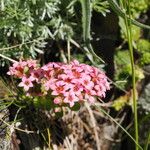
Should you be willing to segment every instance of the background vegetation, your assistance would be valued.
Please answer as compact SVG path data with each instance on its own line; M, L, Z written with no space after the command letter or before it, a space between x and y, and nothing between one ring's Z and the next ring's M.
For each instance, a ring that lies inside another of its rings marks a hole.
M134 138L134 123L133 92L133 72L131 64L131 58L128 43L130 43L133 49L135 78L135 92L137 99L139 137L139 145L148 150L148 145L150 145L150 129L149 125L150 111L150 97L149 93L150 87L150 26L150 0L132 0L128 1L118 0L12 0L0 0L0 64L1 74L0 86L2 90L0 92L0 124L1 122L0 137L0 147L2 144L2 149L6 148L6 142L11 144L9 147L24 149L34 149L37 147L53 149L97 149L108 150L113 149L120 150L129 149L134 149L135 143L123 130L119 128L115 121L116 121ZM110 80L112 86L103 103L97 103L103 109L99 112L96 106L92 106L86 105L81 108L79 112L71 112L65 109L63 117L53 115L52 113L46 110L36 109L25 104L26 100L18 91L15 85L16 81L7 77L6 73L13 60L19 60L20 58L25 59L33 58L39 60L41 64L54 61L58 61L67 62L73 59L77 59L81 62L96 66L105 71ZM129 40L128 31L132 33L132 39ZM19 127L15 124L22 123ZM10 136L6 137L6 132ZM33 131L35 133L27 134Z

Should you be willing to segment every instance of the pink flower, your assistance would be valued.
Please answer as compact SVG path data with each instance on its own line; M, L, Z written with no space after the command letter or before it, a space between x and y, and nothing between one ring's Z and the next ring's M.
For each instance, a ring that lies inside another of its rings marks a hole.
M51 79L45 82L44 80L43 86L46 91L51 90L51 86L53 88L55 85L55 81L56 83L57 79Z
M20 60L19 62L15 62L12 67L10 67L9 71L6 73L9 75L14 75L15 77L22 78L24 74L24 69L26 65L26 63L27 62L23 61Z
M46 71L50 71L54 69L55 68L56 69L60 68L61 64L62 63L49 62L51 63L49 63L45 65L40 69L42 69Z
M83 90L83 88L81 84L79 82L78 84L72 85L72 86L70 90L71 92L75 93L76 96L78 96L82 94Z
M62 103L62 97L58 96L55 98L54 97L54 102L55 104L59 104Z
M76 95L72 92L67 92L63 95L65 95L64 102L65 103L67 103L71 106L69 107L73 107L75 102L78 102L79 100L77 96L74 96Z
M22 79L22 83L21 81L18 86L21 87L23 87L25 91L28 91L30 87L33 87L32 79L30 78L23 77Z
M69 87L65 86L65 82L61 81L57 81L54 85L53 83L50 88L53 90L51 94L53 95L57 95L64 94L68 88Z
M74 77L67 75L69 74L62 74L58 75L58 77L59 79L64 81L70 83L73 78Z
M35 60L30 59L26 61L28 67L31 68L35 68L39 65L37 65L37 61Z
M43 66L41 69L45 71L51 71L53 68L51 63L48 64Z
M82 85L86 88L84 89L92 90L94 86L94 84L91 80L91 77L89 75L85 75L81 80Z
M77 65L78 67L79 63L77 60L73 60L71 63L71 65L74 65L72 66Z
M96 96L97 95L95 90L94 89L90 90L92 89L88 90L90 89L84 89L85 92L84 93L89 95Z
M32 79L36 81L38 83L43 77L43 70L39 68L39 69L31 71L31 76L29 76L33 78Z

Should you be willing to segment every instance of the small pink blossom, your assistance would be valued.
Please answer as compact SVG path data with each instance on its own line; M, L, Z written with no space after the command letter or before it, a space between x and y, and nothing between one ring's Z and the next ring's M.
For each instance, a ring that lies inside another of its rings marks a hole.
M31 75L32 79L36 81L37 83L40 82L40 81L43 77L43 72L39 67L39 69L31 71Z
M76 96L78 96L82 95L83 89L82 85L78 83L78 84L71 86L73 87L69 90L74 93L75 93Z
M48 80L44 81L43 86L46 91L51 90L52 87L53 89L54 83L58 80L56 79L49 79L51 80L46 81Z
M59 96L54 98L54 102L55 104L59 104L62 103L62 97Z
M25 77L26 72L25 74L25 68L31 69L31 66L33 70L35 66L36 68L37 66L36 61L34 60L30 60L24 61L20 60L19 62L15 62L12 67L10 67L9 71L6 73L9 75L14 75L15 77L22 78L24 75Z
M53 90L51 94L54 95L64 94L68 88L65 86L65 82L61 81L57 81L55 84L51 85L51 89Z
M79 66L80 63L76 60L73 60L71 63L72 66Z
M18 86L21 87L23 87L26 92L27 90L28 92L29 88L33 87L32 79L30 78L23 77L22 79L22 83L21 81Z
M26 61L28 67L31 68L35 68L39 65L37 65L37 61L35 60L30 59Z
M66 92L65 94L64 103L67 103L71 106L69 107L73 107L75 102L78 102L80 100L78 98L74 93L70 92Z
M81 82L84 87L89 90L92 90L94 86L94 84L91 80L91 77L89 75L85 75L84 78L81 79Z
M21 61L17 62L15 62L12 67L10 67L9 71L6 73L9 75L14 75L15 77L22 78L24 74L24 68L26 64L25 62Z

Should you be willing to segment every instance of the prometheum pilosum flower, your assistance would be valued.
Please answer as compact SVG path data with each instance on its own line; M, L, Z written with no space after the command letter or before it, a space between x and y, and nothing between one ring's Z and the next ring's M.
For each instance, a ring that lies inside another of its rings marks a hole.
M19 62L13 64L13 65L9 70L8 75L11 75L21 80L21 81L18 86L23 88L25 92L26 95L31 96L43 96L50 95L53 99L53 103L56 105L60 106L64 105L68 105L71 107L73 107L75 103L81 103L85 101L87 101L91 103L94 103L97 97L101 98L106 96L105 95L106 91L110 89L109 83L105 74L97 68L95 67L84 64L80 64L77 60L72 61L70 64L60 63L51 62L41 67L40 66L35 60L30 60L24 61L20 60Z

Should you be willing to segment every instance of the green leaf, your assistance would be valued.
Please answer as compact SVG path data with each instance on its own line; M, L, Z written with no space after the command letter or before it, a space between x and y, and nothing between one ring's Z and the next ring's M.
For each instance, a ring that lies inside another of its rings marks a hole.
M40 101L38 97L36 97L33 99L33 103L36 108L40 108L41 104L40 105Z
M59 111L61 112L55 112L55 116L58 118L64 117L63 116L63 111Z
M79 103L75 103L75 104L71 109L71 110L76 111L78 111L80 108L80 104Z
M84 51L85 51L87 56L92 63L95 64L93 56L99 60L104 63L104 62L94 51L92 46L90 42L91 38L91 27L90 29L91 24L92 8L92 6L90 0L80 0L82 8L82 21L83 35L84 47Z

